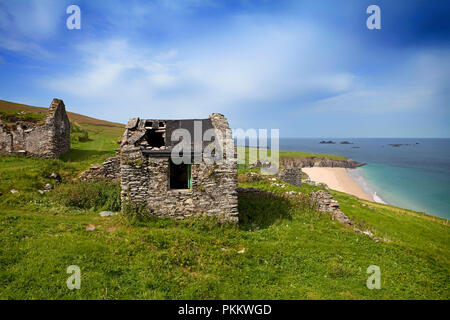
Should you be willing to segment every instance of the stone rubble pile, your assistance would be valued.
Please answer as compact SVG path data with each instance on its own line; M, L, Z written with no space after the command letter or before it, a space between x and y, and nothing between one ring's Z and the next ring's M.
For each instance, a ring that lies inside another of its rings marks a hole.
M266 168L270 168L272 164L270 161L266 160L258 160L252 164L250 168L253 169Z
M323 183L313 181L308 178L309 179L304 179L303 178L302 183L307 184L313 186L321 187L325 189L329 189L327 185Z
M265 195L269 195L273 196L277 194L271 192L251 187L247 188L241 188L239 187L235 189L238 194L254 194Z
M315 202L317 208L320 212L329 213L331 214L333 218L341 223L351 226L352 224L351 220L340 210L340 204L335 200L331 194L322 190L317 190L319 191L312 192L310 195L311 200Z
M239 176L239 182L255 182L259 181L264 180L264 178L261 174L254 172L248 172L240 175Z
M352 226L352 222L340 209L339 203L335 200L331 194L322 190L318 190L310 194L310 198L314 201L319 211L322 212L331 214L334 219L346 225L351 226L354 231L358 233L367 235L371 238L376 242L382 241L386 242L390 242L392 240L385 238L375 237L371 231L367 230L363 231L356 227Z
M284 188L287 186L281 183L274 182L274 183L269 184L272 186L276 186L279 187Z
M106 161L101 164L92 165L89 169L81 173L78 180L85 181L93 182L104 181L118 181L120 178L120 156L116 156L107 159Z

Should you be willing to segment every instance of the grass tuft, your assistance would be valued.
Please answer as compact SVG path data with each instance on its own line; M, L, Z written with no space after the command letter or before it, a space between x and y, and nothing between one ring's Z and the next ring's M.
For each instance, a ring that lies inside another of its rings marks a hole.
M50 200L57 204L71 208L92 210L96 211L100 210L117 211L121 211L120 189L120 185L117 183L108 183L102 182L94 183L77 181L69 184L59 184L54 190L49 193Z

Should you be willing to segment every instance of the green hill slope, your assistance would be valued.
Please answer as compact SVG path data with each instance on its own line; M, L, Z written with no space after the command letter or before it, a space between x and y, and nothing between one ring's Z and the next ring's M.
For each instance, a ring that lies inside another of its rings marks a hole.
M89 138L85 141L81 142L76 139L72 139L71 144L71 150L62 156L59 165L64 167L63 163L69 167L73 167L79 170L86 169L90 164L101 162L107 158L115 154L114 150L118 148L117 142L123 133L124 129L124 124L110 122L89 117L75 113L67 112L68 116L73 128L81 128L89 132ZM0 100L0 117L2 113L27 112L27 116L36 117L46 114L48 108L43 108L31 106ZM21 168L25 170L33 169L35 163L40 161L33 159L24 159L21 163ZM45 160L41 163L47 163Z
M0 299L278 299L450 299L450 242L448 221L411 211L361 200L347 194L331 191L341 205L341 209L359 228L371 230L376 236L387 238L392 242L377 242L332 220L329 215L312 210L304 202L283 197L284 192L291 190L309 193L317 187L275 186L271 180L248 182L241 177L240 187L254 187L274 192L268 196L243 195L239 196L240 225L219 225L212 219L201 218L178 221L167 219L153 219L131 222L120 215L102 218L97 214L101 209L118 210L119 186L115 184L93 184L73 181L81 170L114 154L123 126L89 118L70 118L89 134L89 141L73 141L72 150L59 159L37 159L0 155L0 284ZM77 264L81 270L81 290L70 290L66 288L67 268ZM370 290L366 287L367 269L372 264L381 268L381 289ZM46 182L55 185L53 190L42 195L37 192ZM63 178L58 186L49 176L54 171ZM87 225L95 225L95 231L86 231ZM10 189L17 189L18 193L11 193Z
M124 126L123 124L115 123L97 119L89 117L68 111L67 113L70 120L76 122L80 124L100 126L115 128L117 130L123 130ZM34 113L39 113L44 114L48 111L48 107L38 107L21 104L7 101L3 100L0 100L0 110L7 111L22 111ZM119 134L124 133L118 131Z

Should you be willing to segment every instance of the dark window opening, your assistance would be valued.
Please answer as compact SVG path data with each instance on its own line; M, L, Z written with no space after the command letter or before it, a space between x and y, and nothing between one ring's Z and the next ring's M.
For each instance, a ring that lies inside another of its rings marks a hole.
M190 174L191 172L191 168L189 164L178 164L180 165L175 164L171 161L170 160L170 165L169 172L170 176L169 187L171 189L190 189L191 185L191 178Z
M165 145L165 143L163 133L162 131L152 130L154 129L148 129L146 133L145 139L150 147L160 147Z

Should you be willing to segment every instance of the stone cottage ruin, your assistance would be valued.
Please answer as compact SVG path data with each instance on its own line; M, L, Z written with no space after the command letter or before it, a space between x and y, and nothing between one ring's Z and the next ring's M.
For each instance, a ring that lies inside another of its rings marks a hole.
M25 121L19 120L12 123L6 123L0 119L0 152L12 154L25 154L36 157L45 158L55 158L66 152L70 149L70 123L66 113L65 106L62 100L57 99L53 99L45 119L41 121Z
M226 118L220 114L212 114L208 119L194 120L163 120L134 118L129 120L121 143L120 156L120 173L122 205L126 203L144 204L150 213L156 216L166 216L176 218L181 218L197 214L203 214L216 216L223 221L238 222L237 177L237 165L232 135ZM177 163L171 153L177 149L176 153L191 160ZM180 132L192 137L192 139L177 136ZM181 145L188 148L178 150ZM201 138L200 144L194 138Z

